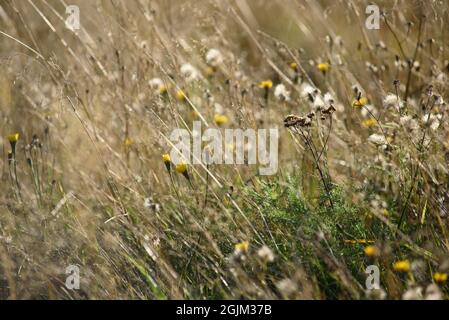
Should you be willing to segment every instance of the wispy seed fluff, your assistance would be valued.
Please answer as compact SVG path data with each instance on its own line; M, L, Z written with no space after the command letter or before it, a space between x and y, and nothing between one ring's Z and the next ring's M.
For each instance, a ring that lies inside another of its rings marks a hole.
M380 134L373 134L368 137L368 141L373 143L377 145L382 145L387 144L387 142L384 136Z
M155 93L159 93L164 86L162 79L158 78L151 78L148 83L151 89L154 90Z
M395 94L390 93L386 95L383 102L384 103L384 107L397 107L399 103L399 99L398 98Z
M217 67L219 65L223 62L223 57L220 51L217 49L211 48L206 54L206 60L207 64L213 67Z
M440 122L442 118L442 115L440 114L435 114L437 115L431 114L426 114L422 116L422 121L425 125L426 124L430 123L430 127L433 131L437 130L440 125Z
M301 97L304 98L314 98L314 97L317 92L317 91L314 87L309 84L306 83L301 86Z
M411 131L419 129L419 126L417 121L410 116L408 115L404 115L406 116L402 116L399 121L401 125Z
M287 90L284 84L278 84L275 88L274 92L274 96L280 100L283 101L289 101L290 99L290 91Z
M180 69L181 74L185 79L185 80L189 82L194 80L197 79L199 74L197 69L195 67L188 63L186 63L182 65Z
M333 96L328 92L326 93L325 94L323 98L324 98L324 103L327 105L333 104L335 102Z

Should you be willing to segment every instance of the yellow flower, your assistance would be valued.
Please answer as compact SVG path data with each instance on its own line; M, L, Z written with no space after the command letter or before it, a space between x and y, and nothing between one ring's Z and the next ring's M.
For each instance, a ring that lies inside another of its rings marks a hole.
M19 137L19 133L15 133L13 134L9 134L7 137L10 143L14 143L18 141L20 136Z
M368 99L365 97L359 97L361 98L357 99L354 100L352 105L355 107L362 107L366 105L367 103L368 105Z
M249 241L243 241L241 242L236 244L235 247L235 251L238 252L242 252L244 253L248 251L249 247Z
M178 164L177 164L175 168L178 173L185 174L187 171L187 164L183 162L182 162Z
M214 117L214 122L218 125L224 125L224 124L228 123L228 117L225 115L215 114Z
M407 260L399 260L401 261L396 261L393 265L394 270L400 272L409 272L410 268L410 262Z
M370 245L364 248L364 253L369 257L373 257L377 256L379 252L377 247L373 245Z
M441 284L447 281L448 276L447 273L443 273L437 272L433 274L433 277L434 281L440 284Z
M207 68L206 67L204 71L206 75L206 76L210 76L214 74L216 71L217 70L213 67L209 66Z
M163 154L162 157L163 161L166 163L171 161L170 155L168 154Z
M328 63L320 63L317 65L317 69L323 73L325 73L329 70L330 66L330 64Z
M272 88L273 84L274 83L270 80L264 80L259 83L259 88L261 88L267 90L271 88Z
M128 137L127 137L124 142L124 145L127 147L129 147L134 143L133 140Z
M161 85L158 89L158 90L160 94L164 94L167 93L168 89L168 86L164 85Z
M176 97L179 101L183 101L186 100L186 95L183 90L178 90L176 93Z
M367 119L363 121L362 120L362 125L369 128L370 127L376 126L377 124L377 123L376 119L372 118L368 119Z
M297 71L298 71L298 64L295 62L293 62L289 64L289 66L292 70Z

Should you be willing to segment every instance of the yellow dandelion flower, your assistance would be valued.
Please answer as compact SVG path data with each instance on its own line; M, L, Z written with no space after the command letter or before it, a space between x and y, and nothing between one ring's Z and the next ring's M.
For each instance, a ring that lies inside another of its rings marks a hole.
M178 90L176 93L176 97L179 101L183 101L186 100L186 95L184 91L182 90Z
M354 100L352 105L355 107L362 107L366 105L367 103L368 105L368 99L365 97L359 97L361 98L357 99Z
M20 136L19 133L12 133L14 134L9 134L7 137L10 143L16 143L19 139Z
M170 155L168 154L163 154L162 157L163 161L166 163L171 161Z
M407 260L399 260L401 261L396 261L393 265L394 270L400 272L409 272L410 270L410 262Z
M159 94L164 94L168 92L168 86L164 85L162 85L158 88Z
M317 69L323 73L323 74L327 72L329 70L330 66L330 64L328 63L320 63L317 65Z
M267 90L272 88L273 84L274 83L270 80L264 80L259 83L259 88L261 88Z
M447 273L443 273L437 272L433 274L433 278L435 282L441 284L447 281L448 275Z
M235 251L238 252L244 252L242 253L248 252L249 248L249 241L243 241L241 242L236 244L235 247Z
M369 128L370 127L376 126L377 124L377 123L376 119L372 118L368 119L367 119L363 121L362 120L362 125Z
M289 65L290 68L294 71L298 71L298 64L295 62L291 62Z
M133 140L128 137L124 140L124 145L127 147L129 147L134 144Z
M175 168L178 173L185 174L187 171L187 164L183 162L182 162L178 164L177 164Z
M216 72L216 68L215 68L211 66L207 66L209 67L205 68L204 73L205 71L206 76L210 76L214 74Z
M377 247L373 245L370 245L364 248L364 253L369 257L374 257L378 255L379 251Z
M218 125L223 125L227 123L228 123L229 120L227 116L225 115L215 114L214 117L214 122Z
M171 170L171 158L169 154L164 154L163 153L162 158L167 170L170 172Z

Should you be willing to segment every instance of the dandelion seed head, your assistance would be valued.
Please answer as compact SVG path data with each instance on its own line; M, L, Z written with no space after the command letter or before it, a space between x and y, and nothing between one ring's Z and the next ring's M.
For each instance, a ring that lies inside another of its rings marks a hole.
M387 141L383 135L379 134L373 134L368 137L368 141L374 144L378 145L382 145L387 144Z
M268 246L264 245L257 251L257 254L263 261L268 262L273 262L274 260L274 255L272 251Z
M278 84L275 88L274 92L274 96L280 100L283 101L289 101L290 99L290 91L287 90L284 84Z
M198 78L199 74L198 70L192 65L190 63L186 63L182 65L180 69L181 74L185 79L186 81L190 82L195 80Z
M218 65L222 64L223 60L223 57L221 53L218 49L212 48L208 50L206 54L206 63L213 67L217 67Z

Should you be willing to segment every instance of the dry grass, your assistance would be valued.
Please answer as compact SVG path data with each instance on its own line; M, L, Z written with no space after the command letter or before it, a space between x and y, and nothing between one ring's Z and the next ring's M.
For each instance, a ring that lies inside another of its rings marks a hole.
M80 7L82 29L75 33L65 28L65 0L4 0L0 4L0 113L3 123L1 128L0 257L0 298L81 299L200 299L229 298L354 299L375 298L372 292L365 292L365 267L373 263L381 268L381 290L374 293L391 299L446 297L449 289L439 276L449 272L448 212L449 156L447 109L449 63L448 1L377 1L386 13L378 30L365 29L365 8L371 1L245 1L118 1L72 1ZM272 176L259 176L256 166L238 165L188 166L190 182L175 171L168 173L161 156L172 148L166 139L174 128L192 128L192 120L201 120L204 126L215 127L214 114L226 114L229 128L280 128L279 172ZM65 268L76 263L81 271L81 290L65 289ZM304 116L315 110L311 127L283 127L286 115ZM210 48L219 49L224 61L212 69L204 57ZM188 62L200 72L197 79L189 82L179 70ZM291 94L289 102L274 97L275 86L282 83ZM169 91L161 94L148 84L152 78L160 78ZM17 131L20 135L14 156L7 136ZM258 83L269 78L274 84L267 96ZM332 104L336 112L321 119L321 114ZM410 261L410 270L396 266L398 260ZM319 63L330 63L327 72L318 71ZM182 88L188 99L178 99L176 92ZM328 92L335 102L320 101Z

